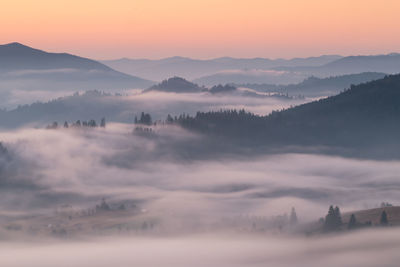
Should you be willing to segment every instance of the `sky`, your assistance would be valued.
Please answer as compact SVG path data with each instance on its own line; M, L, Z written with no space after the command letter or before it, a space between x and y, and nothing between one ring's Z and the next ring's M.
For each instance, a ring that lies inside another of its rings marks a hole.
M2 0L0 11L0 43L20 42L38 48L54 52L67 52L97 59L107 59L124 57L137 58L160 58L172 56L187 56L195 58L209 58L226 56L239 57L256 57L283 58L313 56L324 54L339 54L343 55L374 54L400 52L400 18L398 14L400 7L400 0L245 0L84 0Z

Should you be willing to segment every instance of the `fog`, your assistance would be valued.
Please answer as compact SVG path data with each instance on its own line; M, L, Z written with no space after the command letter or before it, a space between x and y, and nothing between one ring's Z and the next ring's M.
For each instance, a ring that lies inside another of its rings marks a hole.
M9 187L11 191L1 192L1 210L33 210L37 208L53 208L58 205L71 204L84 207L90 205L104 197L110 200L136 199L143 207L155 214L172 211L181 216L193 216L207 218L216 218L246 214L274 216L288 212L292 206L296 207L300 216L305 220L317 219L325 214L328 206L333 203L341 206L346 210L374 207L383 201L396 202L399 185L398 176L400 165L398 161L383 161L361 160L310 154L272 154L267 156L254 153L235 154L235 149L228 153L218 152L207 147L205 138L171 126L162 126L154 129L155 135L150 137L132 134L133 126L128 124L109 124L106 129L60 129L56 130L24 129L1 133L0 138L8 150L11 158L2 162L2 189ZM11 190L24 191L24 195L14 195Z
M11 94L5 94L0 107L8 108L8 112L0 112L0 128L13 128L25 126L34 127L44 127L54 121L61 123L65 121L74 122L78 120L100 119L104 117L109 121L129 123L134 122L134 115L138 116L142 112L150 113L154 120L165 120L167 114L177 116L183 113L193 115L200 111L227 109L245 109L254 113L262 115L268 114L272 111L311 101L312 99L289 98L281 96L266 96L256 97L237 95L214 95L206 93L173 93L151 92L142 94L140 90L131 89L123 91L119 94L95 91L82 92L78 94L69 94L65 92L54 92L49 94L44 91L15 91ZM26 102L34 104L13 109L9 107ZM37 104L36 100L42 102Z
M340 205L342 212L377 207L383 200L396 204L400 183L398 176L400 165L398 161L379 161L351 159L314 154L278 154L262 155L254 153L223 153L208 148L206 137L194 134L174 126L155 126L151 135L134 133L132 124L109 123L105 129L64 129L50 130L25 128L0 133L0 139L8 151L0 155L0 218L1 228L0 232L1 266L161 266L361 266L392 266L399 258L397 251L400 247L398 228L365 230L335 235L316 235L306 236L304 230L278 230L273 227L274 218L279 218L295 207L302 228L325 216L329 204ZM55 211L64 205L76 210L91 209L103 198L113 206L123 203L138 210L127 217L115 211L86 218L73 216L69 220ZM34 228L51 229L56 221L67 228L67 235L61 238L44 229L32 235ZM134 230L145 222L155 226L150 229ZM254 218L257 222L257 230L249 226ZM91 227L85 228L86 219Z
M306 266L310 267L327 266L396 266L400 258L398 252L400 248L399 229L387 230L365 231L342 236L313 238L261 237L253 237L195 236L176 238L167 238L102 239L93 241L69 242L58 243L53 242L40 244L23 243L0 244L1 253L0 264L7 267L28 266L33 267L94 266L98 267L119 266L172 266L176 267L201 266L229 267L234 266Z

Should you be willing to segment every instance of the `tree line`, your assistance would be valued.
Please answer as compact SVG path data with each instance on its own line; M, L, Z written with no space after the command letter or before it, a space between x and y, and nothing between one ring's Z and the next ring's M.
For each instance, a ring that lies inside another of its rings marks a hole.
M325 217L325 219L321 218L320 221L323 225L323 232L331 232L340 231L345 229L352 230L367 227L372 227L372 221L363 222L359 222L356 217L354 213L351 214L347 225L343 223L341 214L339 206L334 207L331 205L328 210L328 214ZM384 209L380 216L378 226L389 226L389 221L387 213Z
M64 126L59 125L56 121L46 127L46 129L57 129L62 127L65 128L75 128L86 127L93 128L100 127L105 128L106 126L106 119L103 117L100 121L99 125L94 119L87 120L89 121L83 120L84 121L78 120L73 123L68 123L66 120L63 125Z

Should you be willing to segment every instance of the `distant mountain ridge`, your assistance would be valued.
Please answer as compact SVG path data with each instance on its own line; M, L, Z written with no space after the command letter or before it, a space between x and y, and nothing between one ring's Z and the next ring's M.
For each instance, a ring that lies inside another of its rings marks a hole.
M367 82L384 78L387 74L383 73L371 72L365 72L365 73L342 75L340 76L333 76L325 78L320 78L313 76L309 77L300 83L296 84L285 85L265 84L238 84L235 86L242 87L246 87L265 92L277 92L291 95L316 96L328 96L335 95L348 88L352 85L355 85Z
M376 72L392 74L400 73L400 54L396 53L381 55L349 56L344 57L336 55L324 55L319 57L284 59L252 58L235 58L227 57L204 60L193 59L182 57L174 57L157 60L139 59L129 59L125 58L116 60L106 60L102 62L108 66L123 72L138 75L148 79L161 81L167 77L179 76L192 81L200 85L211 86L229 83L256 83L285 84L298 83L310 76L315 76L321 78L332 76L355 74L366 72Z
M131 59L125 58L113 60L106 60L100 61L108 66L125 73L138 75L147 79L160 81L168 77L178 76L186 79L191 80L204 76L214 74L221 71L235 69L269 69L280 66L317 66L325 64L341 58L341 56L335 55L324 55L319 57L284 59L252 58L236 58L226 57L203 60L180 57L172 57L158 60L140 59Z
M295 72L300 72L308 74L316 75L320 77L325 77L328 75L341 75L358 73L367 72L381 72L385 73L392 74L400 73L400 54L396 53L390 53L392 54L382 55L360 56L350 56L341 58L323 65L319 67L312 66L292 67L280 67L274 68L275 70Z
M109 67L99 62L89 59L65 53L50 53L23 45L19 43L9 43L11 44L0 45L0 79L1 77L0 89L4 92L14 89L21 90L72 90L70 91L98 89L104 90L109 89L120 89L141 88L150 86L153 82L137 77L116 71Z
M32 70L45 69L78 69L91 70L114 71L110 67L93 60L69 54L65 53L50 53L29 47L16 42L8 44L0 45L0 71Z

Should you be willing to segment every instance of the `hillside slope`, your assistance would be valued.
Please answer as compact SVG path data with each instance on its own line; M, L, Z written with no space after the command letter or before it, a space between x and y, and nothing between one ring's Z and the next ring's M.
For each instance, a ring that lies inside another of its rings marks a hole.
M272 92L277 92L292 95L298 95L309 96L314 97L335 95L348 88L352 85L356 85L362 83L384 78L386 75L385 73L365 72L366 73L353 74L337 76L333 76L325 78L320 78L312 76L297 84L284 85L264 84L240 84L236 86L240 87L251 88L259 91Z
M36 49L17 43L12 43L4 45L0 45L0 77L2 81L0 85L0 89L4 91L13 89L28 90L70 90L109 89L137 88L148 87L152 82L116 71L105 65L93 60L65 53L50 53Z
M193 118L187 118L178 122L184 127L204 133L231 138L235 140L246 140L254 144L260 144L276 146L324 146L346 148L354 148L359 152L364 149L373 150L387 155L391 153L400 156L398 137L400 133L400 75L392 75L379 80L354 86L341 94L278 112L274 112L268 116L258 116L244 112L228 111L199 113Z
M182 78L178 77L173 77L166 80L164 80L160 83L149 88L145 90L145 92L154 91L166 92L183 93L193 93L200 92L206 89L201 87L200 87L196 84L190 82Z

